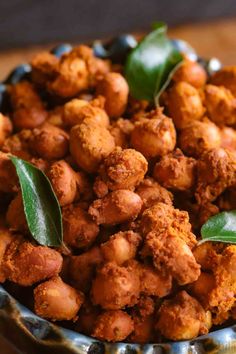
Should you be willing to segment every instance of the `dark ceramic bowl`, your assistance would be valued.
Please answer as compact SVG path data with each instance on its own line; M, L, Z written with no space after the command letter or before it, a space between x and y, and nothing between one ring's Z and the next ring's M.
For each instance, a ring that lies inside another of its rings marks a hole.
M104 343L78 333L55 325L37 316L18 302L0 285L0 333L19 350L26 354L109 354L206 354L236 354L236 325L219 330L191 341L185 341L169 343L138 345L140 344L117 343L115 344L109 343ZM0 353L4 354L0 349Z

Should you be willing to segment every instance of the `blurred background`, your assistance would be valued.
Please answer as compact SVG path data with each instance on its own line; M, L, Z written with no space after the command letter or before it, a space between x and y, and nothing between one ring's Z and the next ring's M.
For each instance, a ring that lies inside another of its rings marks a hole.
M143 31L149 28L151 23L159 19L166 21L170 26L186 23L190 23L236 15L236 0L230 0L130 0L37 0L0 0L0 49L6 49L32 45L33 44L42 44L61 41L77 41L110 36L114 34L130 31Z
M131 32L136 33L143 33L149 30L153 22L160 20L167 22L170 28L170 33L172 37L185 39L190 42L200 55L207 57L217 56L226 64L232 64L236 62L236 0L110 0L7 0L0 0L0 82L10 70L20 63L29 61L35 53L42 49L47 49L59 43L64 42L78 43L99 38L108 38L123 33Z

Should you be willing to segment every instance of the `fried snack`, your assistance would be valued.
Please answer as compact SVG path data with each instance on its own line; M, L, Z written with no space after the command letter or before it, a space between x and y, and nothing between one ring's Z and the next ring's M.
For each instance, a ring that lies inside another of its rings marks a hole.
M53 163L47 172L47 175L52 185L54 191L56 195L61 206L64 206L73 203L75 199L79 197L78 185L78 181L77 174L64 160L60 160Z
M210 315L209 313L206 313L198 301L194 298L189 295L186 291L181 291L174 298L169 300L165 300L158 311L158 319L156 324L156 328L160 331L163 336L172 340L187 340L197 336L200 334L206 334L211 326Z
M142 215L140 222L140 230L145 237L149 232L155 231L159 234L167 230L170 226L178 232L178 237L184 240L191 249L195 246L197 241L195 235L191 231L191 225L189 221L189 217L187 212L176 209L171 205L165 204L160 202L155 204L151 207L145 210Z
M151 119L144 118L139 121L135 123L134 128L131 133L131 138L130 142L132 147L143 154L147 159L160 157L174 150L176 142L176 132L173 123L171 119L165 116L157 110L150 113Z
M14 125L17 130L26 129L31 129L36 127L40 125L44 122L47 117L47 112L45 109L40 97L36 91L33 85L27 81L22 81L11 87L10 94L11 102L13 110L13 121Z
M135 258L137 251L139 245L141 241L141 236L133 231L123 231L125 232L120 231L109 238L109 240L101 245L101 252L103 257L106 262L115 262L117 265L121 265L127 261L131 259Z
M200 120L203 115L204 115L205 109L203 106L200 94L197 89L188 83L183 81L178 82L171 87L167 94L166 103L170 117L172 118L177 129L181 129L185 128L194 121Z
M79 166L84 170L91 173L96 171L98 167L102 160L110 154L115 147L114 139L107 129L103 126L99 126L94 122L90 120L89 121L85 119L82 123L73 127L70 134L70 150L71 154Z
M174 152L164 156L154 167L153 176L162 186L168 189L174 190L187 191L192 189L195 184L196 170L196 166L197 162L195 159L184 156L184 155L180 149L176 149Z
M228 127L223 127L220 132L221 136L221 146L222 148L234 151L236 151L236 130L232 128Z
M94 305L100 305L103 309L108 310L116 310L121 309L125 307L131 307L135 305L138 301L139 296L140 292L140 284L138 271L137 271L131 266L119 266L114 263L107 263L97 270L97 273L92 285L91 294L91 298Z
M122 116L125 111L127 105L128 99L129 88L127 82L121 74L112 72L106 74L102 80L97 83L96 90L97 94L101 95L105 97L105 109L110 118L118 118Z
M32 151L30 151L30 148L29 143L32 136L32 134L31 130L25 129L24 129L19 132L6 138L4 142L2 147L2 151L6 153L9 153L23 159L28 161L28 160L32 159Z
M74 99L66 103L63 108L62 115L62 119L65 125L69 127L73 127L75 125L82 123L84 119L89 119L93 120L97 124L103 126L107 128L109 125L109 118L104 109L104 105L105 101L103 97L99 96L99 97L89 102L85 100L79 99Z
M1 148L6 138L12 133L13 127L13 126L10 119L6 116L1 113L0 114L0 148Z
M233 95L236 96L236 66L226 66L222 68L213 75L210 80L211 84L219 86L223 86L232 92Z
M45 86L47 82L53 80L53 79L56 75L58 70L59 59L54 55L48 52L42 52L40 53L35 55L32 60L31 63L32 70L31 75L32 81L36 84L43 87Z
M227 125L235 125L236 121L236 99L233 95L230 90L229 90L223 86L206 85L204 93L205 95L205 101L204 101L207 111L207 113L210 119L217 124L222 126Z
M128 147L129 145L129 143L130 135L134 127L133 123L130 120L126 119L120 118L119 119L112 121L110 126L109 129L110 132L114 139L115 143L115 145L120 147L124 149Z
M141 293L145 295L146 296L155 296L159 298L161 298L166 296L171 293L172 285L172 277L168 274L164 275L160 272L157 271L154 267L142 264L140 264L139 271L140 277L140 281Z
M0 227L0 283L4 283L6 280L6 275L4 269L3 262L4 256L9 245L13 242L15 238L10 231L6 228Z
M16 191L18 187L18 180L15 169L8 155L9 154L4 153L0 151L0 191L6 193L10 193Z
M9 245L3 258L2 264L1 266L5 274L7 279L22 286L30 286L36 283L50 278L56 276L60 273L62 265L62 256L57 251L45 246L34 246L30 241L25 241L20 237L19 237Z
M200 265L196 261L193 254L185 241L181 237L175 229L170 227L161 234L154 231L150 232L145 238L143 254L151 255L153 259L153 263L157 270L164 275L169 274L177 280L178 284L183 285L191 283L198 279L200 275Z
M101 340L104 340L109 342L113 342L125 340L133 330L134 328L133 322L130 316L126 312L119 310L112 311L106 311L100 315L98 317L95 323L95 327L92 335Z
M207 74L203 67L198 63L194 61L192 61L186 58L181 64L180 66L175 72L172 78L173 81L177 83L180 82L186 82L191 85L198 89L202 88L205 84L207 80Z
M142 154L137 151L133 149L126 149L122 150L121 148L117 147L105 158L103 163L100 165L99 174L99 179L95 182L94 189L95 193L100 197L102 197L96 187L96 183L100 184L102 181L107 187L107 189L112 191L121 189L125 189L134 190L137 185L143 180L144 176L147 172L148 164L146 160Z
M198 161L197 183L195 196L199 204L203 204L214 201L225 189L235 185L236 181L236 157L229 151L220 148L218 149L214 149L210 151L205 153Z
M35 311L38 316L42 316L49 319L53 321L71 320L75 321L77 317L77 314L82 304L83 300L83 295L67 284L63 282L61 278L58 276L52 278L49 280L38 285L34 290L34 303Z
M30 146L32 150L38 156L44 159L49 160L60 159L64 157L67 153L69 148L69 135L63 130L59 128L48 123L46 123L42 126L32 130L32 135L30 139Z
M76 289L80 290L84 293L88 293L91 287L93 278L94 278L96 268L103 262L103 259L101 251L99 247L94 247L89 250L78 256L71 256L69 259L69 276L71 280L72 284Z
M124 223L135 219L138 215L141 210L142 205L142 201L138 194L128 190L121 189L108 193L104 198L95 200L90 206L88 211L91 216L95 222L99 225L114 225Z
M73 204L63 208L62 213L63 218L64 240L66 244L73 247L81 249L87 248L93 244L99 232L99 228L88 213L80 207L80 205Z
M207 333L211 326L226 325L236 318L236 245L220 242L201 242L201 227L212 215L236 209L236 66L223 68L215 74L209 75L201 62L184 58L161 95L158 108L150 101L135 99L129 91L124 66L96 57L93 48L81 45L61 55L48 52L39 53L31 62L32 71L16 84L7 83L7 100L0 118L0 282L7 282L7 289L14 288L22 299L24 292L35 295L28 304L38 315L53 321L69 321L65 326L101 341L137 343L164 343L171 340L195 340L196 336ZM62 212L63 240L56 250L39 244L27 223L20 182L10 156L23 159L45 173L50 182Z
M29 231L24 211L22 196L23 195L19 192L16 196L11 202L8 207L6 215L6 220L8 225L11 229L15 231L19 231L23 233L28 233Z
M152 178L148 177L143 180L136 189L135 192L139 195L142 200L143 204L142 211L143 211L148 208L159 202L167 204L172 205L173 200L173 196L171 192L164 188L152 179Z
M179 137L179 143L180 147L186 155L191 156L197 158L207 151L215 148L219 148L221 144L221 137L219 128L212 122L205 118L201 121L195 121L190 124L180 132Z

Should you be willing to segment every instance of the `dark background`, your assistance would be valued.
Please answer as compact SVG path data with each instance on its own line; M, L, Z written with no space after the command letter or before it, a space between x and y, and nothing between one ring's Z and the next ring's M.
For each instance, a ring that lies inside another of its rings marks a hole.
M232 16L236 14L236 0L120 0L29 0L0 0L0 49L13 48L31 45L32 44L41 44L60 41L77 41L86 39L106 37L119 33L131 31L138 31L148 29L151 23L157 20L164 20L170 25L202 21L209 19L228 16Z

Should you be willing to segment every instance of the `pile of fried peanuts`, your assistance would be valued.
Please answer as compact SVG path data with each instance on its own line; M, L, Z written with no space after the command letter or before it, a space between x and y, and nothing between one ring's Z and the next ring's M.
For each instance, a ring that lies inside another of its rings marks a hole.
M132 98L121 66L95 57L89 47L81 45L59 58L48 52L39 53L31 62L32 70L31 77L8 87L11 109L0 118L0 282L10 281L21 287L31 287L34 299L34 310L38 315L53 321L73 321L74 330L102 340L115 342L120 341L142 343L190 339L209 332L211 327L236 318L235 296L236 292L236 245L208 242L197 246L201 226L212 216L222 211L236 208L236 98L236 66L225 67L209 78L201 65L186 58L175 74L171 84L161 97L161 107L155 109L150 103ZM62 209L65 246L57 249L38 245L31 236L26 221L18 178L10 158L10 154L31 162L48 176Z

